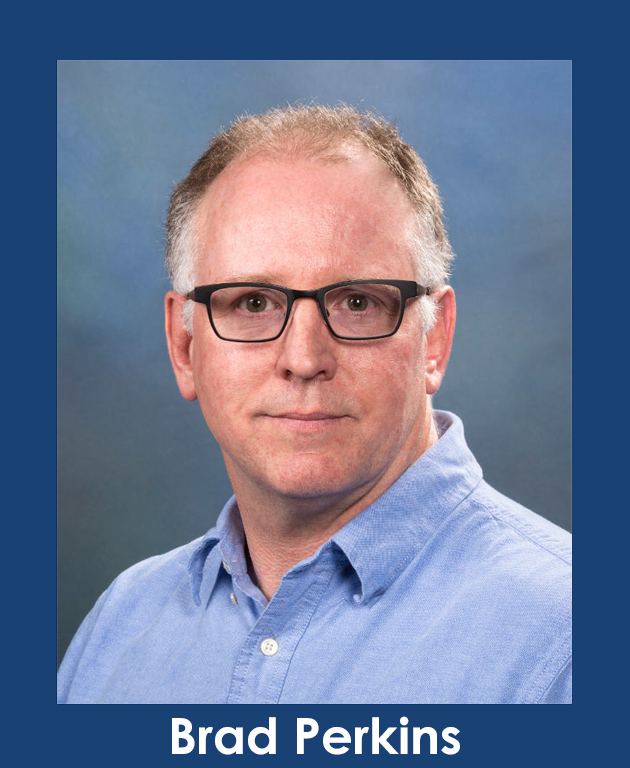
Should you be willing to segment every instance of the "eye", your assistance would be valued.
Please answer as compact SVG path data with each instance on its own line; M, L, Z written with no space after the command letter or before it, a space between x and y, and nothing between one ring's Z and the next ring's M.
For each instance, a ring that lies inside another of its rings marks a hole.
M266 297L260 294L251 295L245 299L245 306L248 311L254 313L258 313L264 311L268 305L268 301Z
M364 295L356 294L355 295L349 296L347 300L347 305L350 310L355 311L364 311L368 308L369 302L368 298Z

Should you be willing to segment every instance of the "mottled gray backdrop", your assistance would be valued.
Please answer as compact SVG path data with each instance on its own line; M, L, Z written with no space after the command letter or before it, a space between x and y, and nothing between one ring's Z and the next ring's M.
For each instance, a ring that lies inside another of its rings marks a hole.
M198 407L181 399L168 361L163 332L163 295L169 286L163 267L163 223L171 190L205 149L212 134L240 114L299 100L372 107L396 121L404 138L416 147L442 192L451 240L458 256L452 281L458 298L458 323L450 367L434 403L463 417L468 441L493 486L566 528L570 528L571 162L571 63L566 61L63 61L58 64L58 531L59 657L96 598L119 572L140 559L169 550L206 532L231 492L218 447L206 427Z

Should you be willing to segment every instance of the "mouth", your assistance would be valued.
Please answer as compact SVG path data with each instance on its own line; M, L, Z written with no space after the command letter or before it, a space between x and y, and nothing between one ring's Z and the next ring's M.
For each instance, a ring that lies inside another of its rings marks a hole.
M321 431L338 426L346 421L349 417L345 415L316 411L318 412L289 412L278 414L265 414L266 417L270 419L279 427L284 427L299 431Z

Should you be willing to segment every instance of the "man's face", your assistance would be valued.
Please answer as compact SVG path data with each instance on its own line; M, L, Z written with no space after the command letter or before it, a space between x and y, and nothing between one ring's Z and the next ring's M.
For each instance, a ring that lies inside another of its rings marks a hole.
M187 372L177 376L182 394L189 399L197 397L208 425L222 449L235 492L247 488L287 497L360 498L390 475L397 478L428 445L430 418L425 371L425 339L422 332L419 299L409 300L400 330L392 337L367 341L345 341L331 336L313 299L298 299L282 336L270 342L242 343L219 340L210 326L205 306L196 303ZM411 251L412 209L401 188L382 163L366 152L354 160L333 165L303 160L281 161L261 158L228 167L208 189L195 222L200 251L196 285L238 281L267 282L295 289L313 289L349 279L419 279Z

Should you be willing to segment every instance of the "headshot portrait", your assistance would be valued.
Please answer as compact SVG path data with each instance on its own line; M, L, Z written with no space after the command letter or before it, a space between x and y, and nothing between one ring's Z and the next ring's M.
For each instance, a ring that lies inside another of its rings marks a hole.
M571 704L571 63L560 61L236 61L59 61L58 73L58 703L172 704Z

